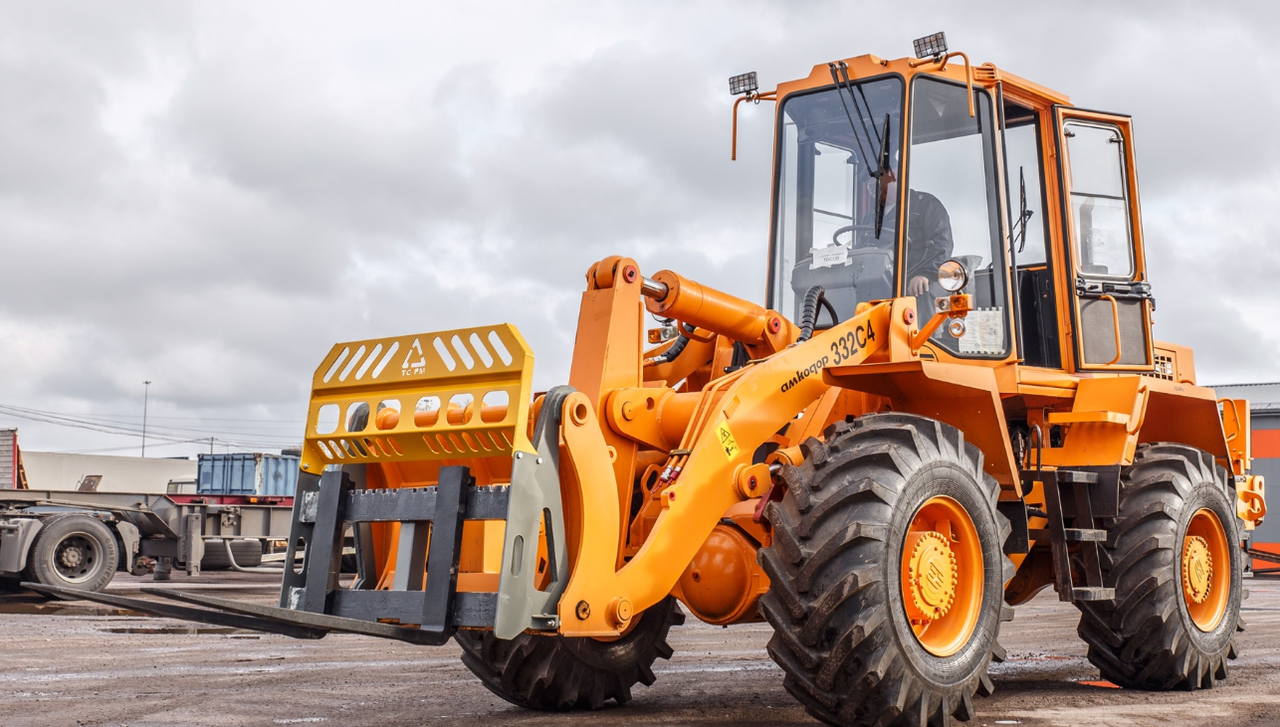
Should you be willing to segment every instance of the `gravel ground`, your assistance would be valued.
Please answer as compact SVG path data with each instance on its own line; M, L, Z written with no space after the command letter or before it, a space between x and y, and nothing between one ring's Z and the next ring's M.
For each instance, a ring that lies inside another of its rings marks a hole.
M654 666L659 680L650 688L636 687L632 703L589 713L547 714L521 710L491 695L461 665L455 644L431 649L349 635L332 635L315 642L142 617L81 604L0 603L0 637L5 661L0 673L0 724L113 726L392 725L816 725L781 687L782 674L764 652L770 629L762 623L725 629L690 622L671 631L675 657ZM1076 610L1045 593L1020 609L1001 635L1010 660L993 666L996 696L976 700L978 716L970 725L1078 726L1280 725L1280 580L1249 580L1240 658L1231 664L1230 680L1211 691L1163 693L1135 692L1087 684L1099 678L1075 632ZM209 572L194 580L177 574L171 587L271 603L275 586L261 576ZM111 588L122 595L135 595L145 581L122 575Z

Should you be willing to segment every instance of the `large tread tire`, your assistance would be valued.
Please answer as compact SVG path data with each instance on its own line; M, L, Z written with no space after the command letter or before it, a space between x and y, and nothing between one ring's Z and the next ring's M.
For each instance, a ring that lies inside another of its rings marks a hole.
M761 599L762 611L776 630L767 650L786 673L784 685L816 719L846 727L942 726L974 716L973 694L990 695L994 687L986 671L991 659L1002 660L1005 654L997 642L1000 623L1012 617L1012 609L1003 603L1003 587L1015 570L1002 549L1011 527L997 508L999 486L983 469L983 454L955 428L924 417L893 413L869 415L828 427L822 441L811 439L802 444L804 464L782 468L787 493L781 501L768 504L765 513L773 527L774 543L760 552L760 561L771 581L771 590ZM903 603L900 569L907 526L922 503L938 494L952 497L964 505L974 522L982 547L984 577L979 619L971 636L954 656L936 657L925 650L912 632Z
M1116 600L1078 603L1082 615L1077 632L1088 645L1088 657L1104 678L1122 687L1153 690L1212 688L1216 680L1227 678L1227 659L1233 657L1242 593L1243 564L1234 506L1226 495L1225 470L1217 467L1211 454L1179 444L1141 444L1131 465L1122 469L1118 517L1113 522L1100 558L1105 586L1116 588ZM1201 631L1190 618L1182 591L1180 572L1183 540L1192 515L1204 507L1216 513L1225 530L1231 556L1231 578L1226 613L1213 631Z
M631 700L631 687L638 683L650 686L656 679L651 667L657 658L669 659L674 652L666 640L671 626L682 624L685 618L674 598L668 597L642 613L634 627L619 639L607 642L594 639L536 635L524 633L509 641L499 639L490 631L461 630L454 638L463 649L462 661L494 694L518 706L543 711L565 711L575 709L600 709L609 698L622 705Z
M108 526L90 515L68 513L47 517L33 540L28 553L28 562L24 573L28 579L51 586L101 592L113 578L119 562L119 550L114 534ZM62 551L64 544L75 550L74 560Z

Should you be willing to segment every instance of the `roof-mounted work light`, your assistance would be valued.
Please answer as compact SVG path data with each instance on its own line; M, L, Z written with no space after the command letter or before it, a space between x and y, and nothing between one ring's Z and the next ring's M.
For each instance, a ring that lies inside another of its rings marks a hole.
M746 94L749 96L754 95L758 89L758 82L757 73L754 71L733 76L729 79L730 95L737 95Z
M915 54L918 59L923 59L933 57L938 57L944 55L948 49L944 32L939 32L917 39L913 41Z

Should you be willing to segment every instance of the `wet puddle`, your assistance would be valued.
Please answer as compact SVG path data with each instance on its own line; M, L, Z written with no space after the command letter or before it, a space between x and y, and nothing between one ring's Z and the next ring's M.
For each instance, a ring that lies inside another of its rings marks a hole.
M141 615L136 612L130 610L105 606L94 606L76 605L55 601L42 600L25 601L7 600L0 602L0 614L41 615L80 616L120 616Z

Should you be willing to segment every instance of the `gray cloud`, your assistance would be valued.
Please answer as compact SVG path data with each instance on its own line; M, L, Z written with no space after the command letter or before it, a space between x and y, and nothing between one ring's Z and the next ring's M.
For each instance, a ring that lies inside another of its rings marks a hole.
M834 58L870 52L890 58L910 53L910 39L940 29L970 56L1067 92L1078 105L1134 114L1159 337L1195 346L1202 382L1273 378L1280 337L1271 332L1280 257L1272 243L1280 226L1277 146L1269 122L1279 114L1268 44L1280 22L1267 3L1075 3L1071 7L1009 2L931 11L927 26L890 4L646 3L643 8L570 2L511 7L369 4L355 12L345 4L197 5L158 3L101 8L51 3L0 5L0 238L1 402L99 416L138 415L143 380L152 379L152 414L174 428L297 437L312 369L334 341L511 320L538 352L537 386L566 379L583 273L593 261L610 254L633 255L647 272L665 267L760 302L764 300L773 105L743 107L737 163L728 161L730 109L725 77L755 68L768 88ZM34 449L122 447L130 440L14 421ZM223 419L261 419L267 424L218 423Z

